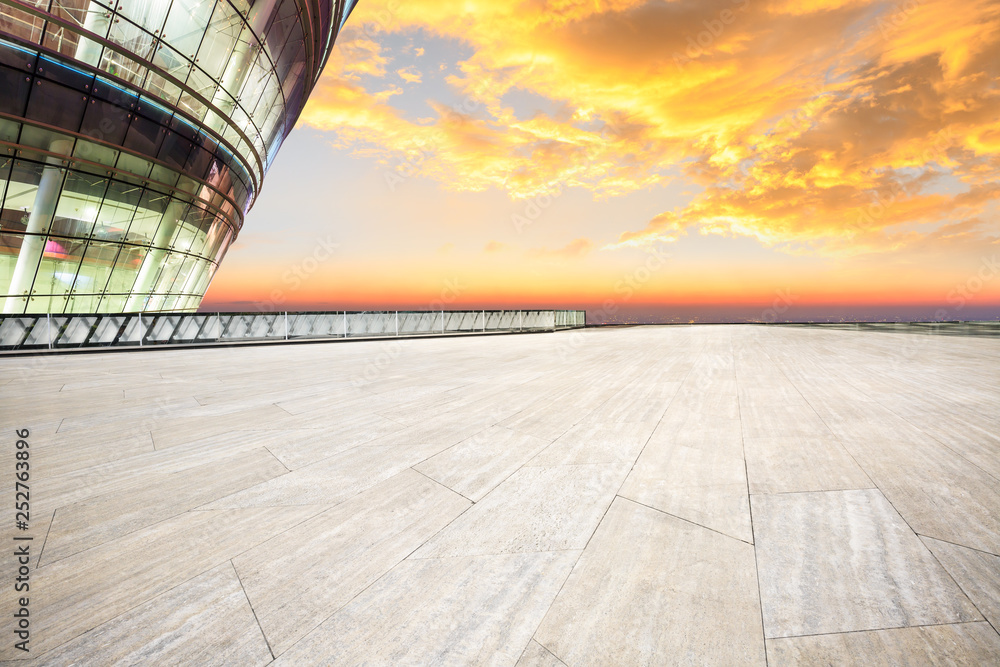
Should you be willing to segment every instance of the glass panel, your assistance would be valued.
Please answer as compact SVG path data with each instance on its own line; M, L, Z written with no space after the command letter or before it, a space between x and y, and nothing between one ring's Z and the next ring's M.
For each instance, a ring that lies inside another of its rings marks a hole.
M79 140L77 144L76 148L73 154L76 157L112 167L116 164L120 152L109 147L101 146L85 140Z
M183 168L193 147L191 142L176 132L168 130L157 156L160 161L165 163L169 167L179 169Z
M297 13L294 0L283 0L267 31L266 40L266 45L269 52L274 56L280 53L280 49L284 44L293 25L297 20Z
M154 293L163 294L170 292L175 280L187 257L180 253L173 252L168 255L162 263L153 291ZM154 309L158 306L155 299L153 302Z
M9 34L26 40L32 43L38 43L42 36L43 19L35 17L15 8L0 3L0 30Z
M143 191L142 187L116 181L112 181L109 186L104 199L100 207L93 232L93 238L97 241L108 243L117 243L123 240L135 213ZM113 254L110 261L114 260Z
M111 42L122 47L126 52L148 60L151 54L155 41L151 33L154 29L158 30L159 26L145 31L138 25L124 18L116 17L111 23L108 38ZM120 7L127 12L130 9L134 10L142 6L152 4L148 2L124 2ZM167 3L155 2L164 7ZM104 56L109 57L107 49Z
M30 95L27 111L27 117L40 122L73 131L78 131L87 102L87 96L75 90L41 79L36 79Z
M80 131L84 134L98 140L120 145L124 139L129 126L130 119L127 111L113 104L102 100L91 98L87 105Z
M110 294L126 294L131 290L143 259L146 253L145 248L125 244L121 246L109 279L106 290ZM124 307L127 296L123 296L119 298L113 297L101 301L100 308L121 311Z
M142 196L126 236L126 241L133 244L149 245L151 241L166 207L170 200L170 196L151 190L146 190Z
M279 98L280 90L280 86L277 77L272 74L267 79L260 98L255 107L249 100L245 108L254 110L252 114L259 127L262 126L275 101Z
M164 30L163 38L175 49L183 53L192 55L196 53L204 35L215 4L215 0L174 0Z
M72 312L95 312L100 301L99 296L106 286L118 253L119 245L102 241L91 241L87 247L83 260L80 266L70 299L69 308Z
M0 90L3 90L3 95L0 95L0 112L8 113L22 117L31 87L31 79L25 73L10 67L0 66Z
M191 70L187 82L187 87L205 99L211 100L217 86L216 82L196 67ZM182 110L199 120L203 119L208 111L206 105L189 92L184 91L181 96L179 105Z
M33 300L30 306L32 310L44 312L63 312L67 298L73 286L80 263L86 247L86 242L82 240L50 237L46 240L42 259L32 289Z
M104 195L108 185L108 180L88 174L70 171L66 177L50 230L51 235L85 238L91 236Z
M152 163L143 159L121 151L116 167L120 169L142 178L148 177L152 167ZM123 174L119 178L126 178Z
M147 69L136 61L126 56L106 48L102 56L100 68L112 75L122 79L134 85L141 85L146 76Z
M234 48L237 39L243 28L242 17L226 2L218 2L207 33L198 54L198 64L208 75L214 79L220 78Z
M296 60L304 60L304 44L302 31L300 23L296 21L280 54L277 58L275 65L275 69L279 78L283 79Z
M170 2L163 0L130 0L118 4L120 14L128 18L138 26L140 26L150 33L155 32L159 33L163 27L164 21Z
M64 28L51 22L47 28L44 45L65 55L72 56L76 55L79 38L78 33ZM89 0L54 0L51 5L50 12L78 27L84 27L87 16L87 9L89 5Z
M191 67L189 60L166 44L160 41L151 61L179 81L185 81ZM180 88L154 72L151 72L145 88L172 105L179 98Z
M155 156L158 152L167 131L159 124L140 115L133 115L123 146L126 148L146 155Z

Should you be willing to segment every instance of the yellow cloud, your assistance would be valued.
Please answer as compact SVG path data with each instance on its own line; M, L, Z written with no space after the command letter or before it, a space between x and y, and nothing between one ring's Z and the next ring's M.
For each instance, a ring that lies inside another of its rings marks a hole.
M422 75L413 67L408 67L406 68L398 69L396 73L407 83L420 83L422 80Z
M586 238L579 238L572 241L562 248L551 250L547 248L537 248L529 251L528 255L532 257L565 260L581 258L587 255L593 250L594 246L593 242Z
M516 200L566 186L585 187L597 197L612 197L663 184L669 172L682 169L686 179L702 188L684 207L654 217L644 229L618 229L615 247L673 241L689 227L713 234L742 234L793 252L855 253L897 249L919 243L945 227L985 239L1000 193L985 186L1000 181L1000 94L994 84L1000 74L1000 5L991 0L923 0L913 3L858 0L729 0L650 2L635 0L571 0L460 4L413 0L399 5L387 25L377 3L360 3L302 117L301 122L336 133L336 144L384 159L401 179L416 171L455 190L478 191L499 187ZM427 34L467 46L472 55L457 63L446 80L461 101L454 107L429 99L434 116L413 121L395 104L399 90L385 80L389 56L374 25L397 34ZM564 111L520 117L507 98L515 88L544 97Z

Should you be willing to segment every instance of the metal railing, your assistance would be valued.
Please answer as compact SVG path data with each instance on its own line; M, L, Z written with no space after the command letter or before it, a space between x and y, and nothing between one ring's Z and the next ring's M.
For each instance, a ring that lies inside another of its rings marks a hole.
M364 311L213 313L48 314L22 315L0 315L0 351L29 351L86 348L200 344L222 344L239 342L314 339L331 339L495 332L533 332L585 327L585 310L464 310L460 311Z

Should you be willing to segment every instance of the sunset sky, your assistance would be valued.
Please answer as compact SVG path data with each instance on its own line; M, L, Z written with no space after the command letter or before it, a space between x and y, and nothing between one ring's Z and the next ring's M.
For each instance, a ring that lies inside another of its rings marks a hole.
M913 0L901 3L830 0L590 0L522 1L360 0L296 128L283 145L255 206L202 303L202 310L587 308L589 322L868 319L998 319L1000 306L1000 4L994 0Z

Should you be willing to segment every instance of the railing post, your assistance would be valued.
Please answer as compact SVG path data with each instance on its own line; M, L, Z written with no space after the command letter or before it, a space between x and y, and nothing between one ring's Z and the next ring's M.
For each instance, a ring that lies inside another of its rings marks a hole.
M222 340L223 336L223 329L221 319L221 313L217 311L217 318L218 332L216 340L218 342Z
M48 348L52 350L53 344L51 330L51 314L47 312L46 316L47 320L47 330Z
M442 308L441 315L441 332L445 334L445 325L444 312Z
M398 338L399 334L399 326L398 311L395 311L395 334Z
M285 331L284 340L288 340L289 336L288 311L284 311L284 316Z
M144 334L142 322L142 314L141 310L138 314L138 323L139 337L140 337L139 344L141 348L143 345Z
M347 338L348 334L347 325L347 314L345 310L343 314L344 334L344 338Z
M486 332L486 312L484 308L483 313L484 322L483 327L483 332Z

